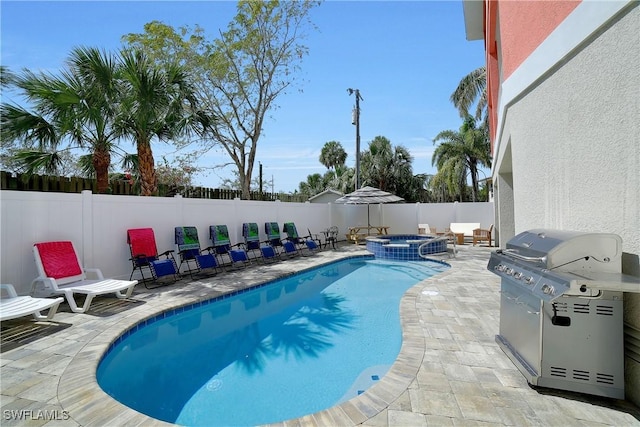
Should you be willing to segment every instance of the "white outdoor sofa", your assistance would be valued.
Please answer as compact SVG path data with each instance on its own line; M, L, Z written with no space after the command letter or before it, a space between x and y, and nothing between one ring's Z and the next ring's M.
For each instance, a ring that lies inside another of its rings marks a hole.
M456 235L458 244L464 244L464 239L466 238L473 239L474 230L480 228L480 223L450 223L449 231L455 235Z

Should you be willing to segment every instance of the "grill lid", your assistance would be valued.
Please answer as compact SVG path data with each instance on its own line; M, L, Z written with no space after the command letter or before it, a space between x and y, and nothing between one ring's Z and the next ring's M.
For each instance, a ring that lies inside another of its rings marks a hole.
M622 241L619 236L612 234L539 229L534 229L518 234L507 243L504 250L499 249L492 252L487 268L511 285L516 286L520 291L529 293L545 301L552 301L563 295L573 295L593 298L600 296L602 291L640 292L640 279L621 274L622 266Z
M621 272L622 240L618 235L607 233L592 233L547 229L534 229L520 233L508 241L502 254L506 256L542 269L554 269L558 271L593 271L617 273Z

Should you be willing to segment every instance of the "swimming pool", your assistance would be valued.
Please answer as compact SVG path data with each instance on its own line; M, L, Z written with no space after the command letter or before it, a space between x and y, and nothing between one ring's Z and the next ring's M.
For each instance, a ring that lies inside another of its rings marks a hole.
M377 259L381 259L401 261L420 261L427 258L432 255L447 253L447 240L433 236L419 235L386 235L382 236L374 236L366 238L366 249L370 252L374 254Z
M126 333L112 345L98 366L97 379L103 390L126 405L155 418L174 423L193 425L254 425L281 421L319 411L356 396L380 379L396 359L401 343L401 335L398 308L401 296L416 283L449 267L438 263L403 263L383 262L360 257L333 263L273 282L254 290L152 319Z

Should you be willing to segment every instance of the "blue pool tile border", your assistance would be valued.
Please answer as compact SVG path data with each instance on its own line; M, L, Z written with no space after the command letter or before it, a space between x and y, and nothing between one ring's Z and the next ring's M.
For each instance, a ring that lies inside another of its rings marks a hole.
M378 259L401 261L432 261L432 258L426 259L421 257L418 253L418 247L423 243L427 243L436 237L428 236L424 236L413 234L399 234L397 235L370 237L366 238L366 249L373 254ZM438 252L446 252L447 241L439 241L433 243L439 247ZM397 240L404 241L407 243L392 243Z

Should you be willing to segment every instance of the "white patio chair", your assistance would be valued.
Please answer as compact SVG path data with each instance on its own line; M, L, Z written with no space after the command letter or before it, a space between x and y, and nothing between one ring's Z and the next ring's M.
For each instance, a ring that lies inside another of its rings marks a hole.
M130 297L138 280L129 281L110 279L105 279L99 269L84 269L77 254L72 242L68 241L59 241L56 242L35 243L33 249L39 276L32 281L32 296L64 295L72 311L76 313L85 313L96 295L113 294L122 299ZM87 295L82 307L78 307L73 294ZM94 277L90 280L87 273Z

